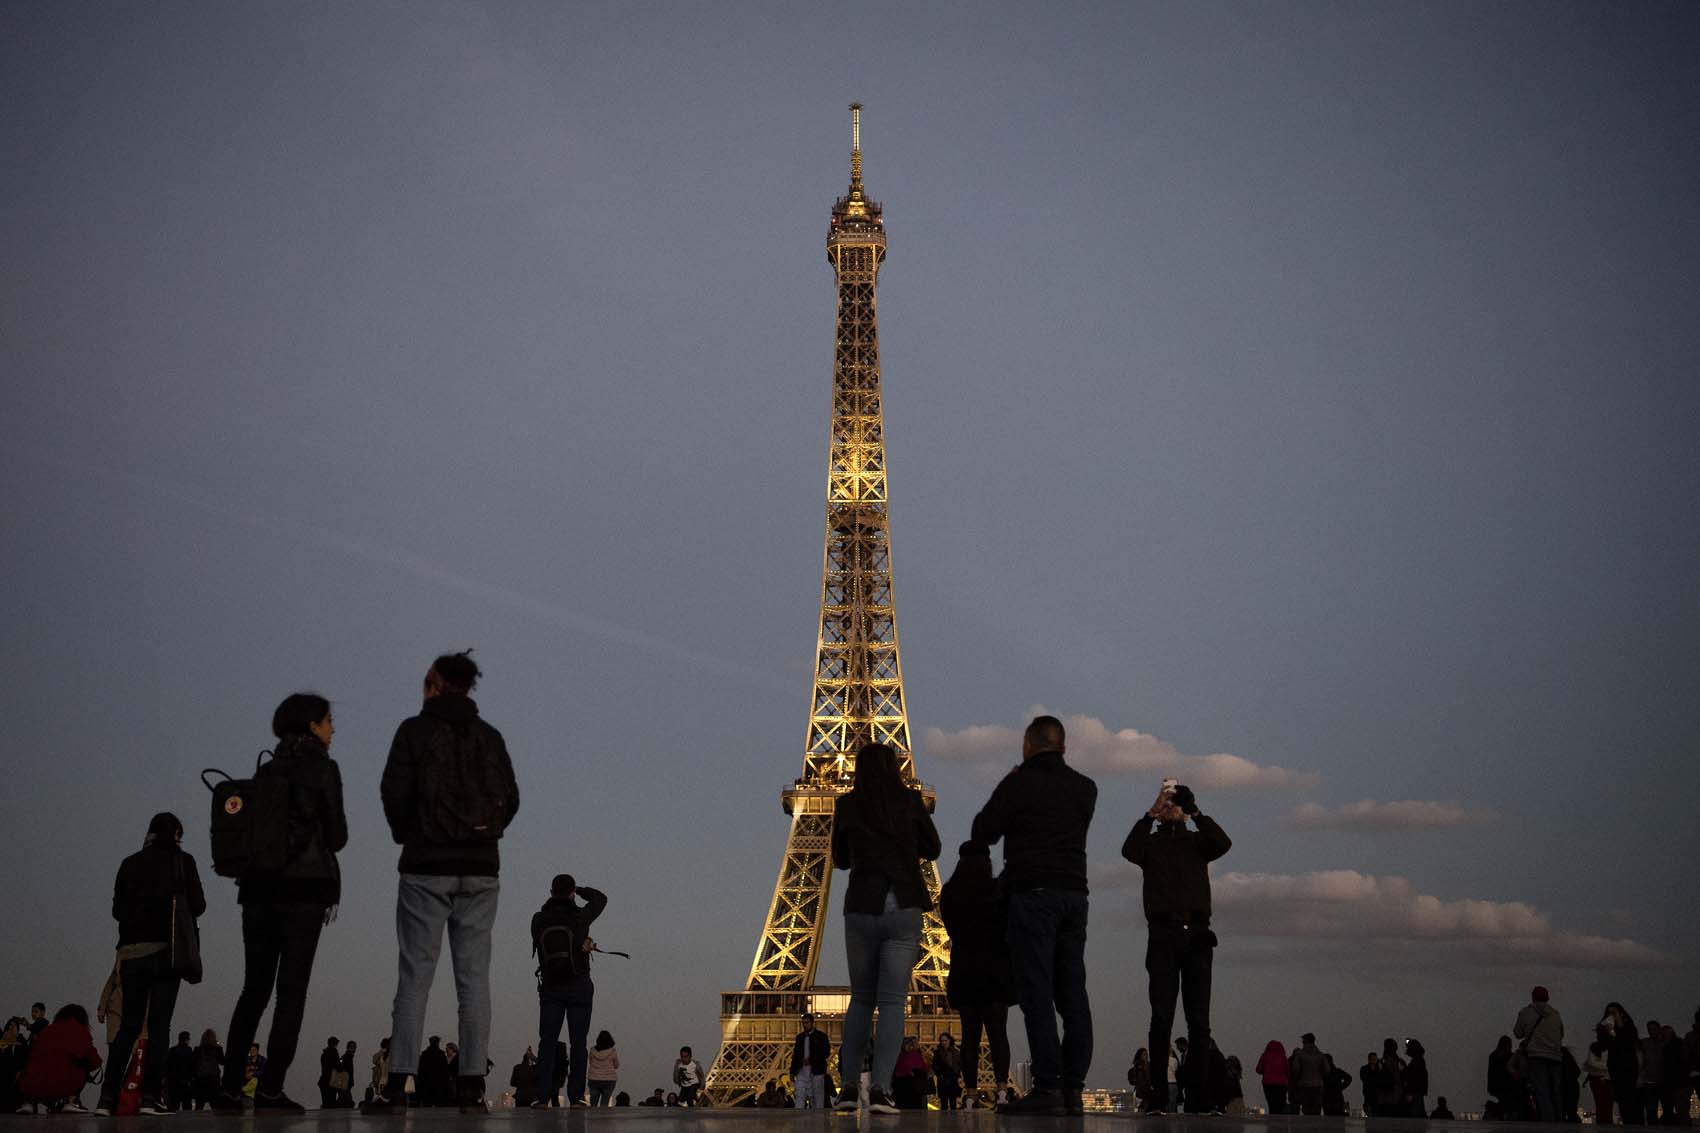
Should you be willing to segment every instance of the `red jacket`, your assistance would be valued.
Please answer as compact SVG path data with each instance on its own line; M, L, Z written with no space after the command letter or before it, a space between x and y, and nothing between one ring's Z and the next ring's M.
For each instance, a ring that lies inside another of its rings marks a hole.
M101 1066L103 1060L94 1046L88 1025L71 1019L62 1019L46 1027L32 1044L27 1065L17 1082L24 1101L46 1103L70 1097L82 1090L89 1073Z
M1256 1064L1255 1072L1262 1076L1263 1084L1285 1086L1289 1084L1289 1061L1285 1049L1278 1040L1271 1040Z

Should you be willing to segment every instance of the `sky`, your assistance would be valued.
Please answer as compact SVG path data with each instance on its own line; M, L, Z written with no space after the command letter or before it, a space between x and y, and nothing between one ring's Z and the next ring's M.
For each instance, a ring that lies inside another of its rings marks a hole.
M1700 606L1700 277L1700 8L1679 3L934 5L586 4L133 5L11 1L0 6L0 572L8 869L0 873L0 1009L95 999L111 962L110 880L156 810L178 812L208 882L207 979L181 996L176 1027L225 1031L241 976L235 887L207 870L205 767L249 768L282 696L309 688L333 699L350 822L342 908L322 939L291 1091L312 1098L313 1054L332 1033L370 1050L389 1029L396 855L376 799L387 744L436 653L472 647L486 674L477 701L512 749L523 803L504 841L493 1044L500 1082L536 1031L527 920L562 869L609 893L598 982L596 1020L622 1047L622 1088L646 1094L685 1042L707 1061L718 1044L718 993L745 980L786 838L778 792L801 770L817 619L834 308L826 219L849 177L849 101L860 100L867 191L884 204L890 247L879 290L897 613L919 775L937 789L943 872L1035 710L1067 720L1071 760L1098 780L1089 966L1098 1044L1089 1084L1118 1086L1147 1025L1138 873L1117 851L1167 773L1182 776L1235 841L1216 869L1215 1032L1242 1059L1309 1029L1350 1068L1387 1035L1423 1038L1438 1094L1479 1106L1486 1054L1540 981L1581 1044L1608 998L1685 1029L1696 1006ZM446 959L430 1003L430 1031L454 1035ZM819 978L845 979L836 906Z

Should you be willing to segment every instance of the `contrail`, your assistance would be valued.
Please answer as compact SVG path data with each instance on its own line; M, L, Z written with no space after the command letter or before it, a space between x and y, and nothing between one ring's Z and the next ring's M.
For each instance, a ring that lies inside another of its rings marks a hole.
M558 626L697 667L708 667L753 686L780 692L796 692L795 682L728 658L684 646L668 638L585 613L516 590L451 571L418 554L383 545L312 522L246 512L205 498L178 483L155 476L111 467L90 461L74 461L31 447L8 442L9 453L61 471L136 488L221 519L270 534L283 530L350 556L397 569L486 602L524 613Z

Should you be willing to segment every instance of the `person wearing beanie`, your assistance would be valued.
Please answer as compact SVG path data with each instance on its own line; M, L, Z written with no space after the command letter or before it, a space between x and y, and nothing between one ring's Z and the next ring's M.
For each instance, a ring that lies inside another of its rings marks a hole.
M181 982L172 960L174 900L182 900L195 919L205 914L206 901L194 858L180 849L183 827L175 815L162 811L150 820L142 849L122 860L115 879L112 912L119 926L118 957L122 1002L120 1027L109 1049L106 1074L95 1113L106 1117L113 1113L134 1046L146 1026L148 1056L144 1062L140 1113L152 1115L167 1114L162 1091L166 1060L162 1055L171 1045L171 1021Z
M590 975L590 956L596 945L588 930L606 907L607 897L596 889L579 886L571 874L559 874L552 881L550 897L531 920L532 953L538 957L539 1031L537 1081L545 1095L531 1104L538 1109L558 1103L554 1087L558 1041L565 1022L568 1038L566 1095L569 1106L583 1108L589 1104L585 1096L588 1053L587 1040L594 1000L594 985Z
M1531 992L1531 1002L1520 1011L1512 1033L1521 1043L1527 1063L1527 1075L1535 1098L1539 1120L1546 1122L1558 1121L1560 1116L1564 1026L1558 1011L1550 1005L1550 996L1547 987L1536 985Z

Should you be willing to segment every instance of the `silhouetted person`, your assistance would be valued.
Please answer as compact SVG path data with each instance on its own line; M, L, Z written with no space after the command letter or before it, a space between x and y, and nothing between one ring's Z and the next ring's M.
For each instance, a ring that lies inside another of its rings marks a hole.
M607 897L595 888L579 887L571 874L559 874L553 879L550 897L531 920L532 951L538 960L540 1079L552 1082L555 1074L555 1051L564 1021L567 1031L569 1050L566 1090L568 1105L588 1106L585 1096L588 1036L594 1001L594 984L589 970L594 941L589 934L590 926L606 907ZM538 1099L543 1109L557 1101L552 1091L549 1098Z
M1407 1038L1405 1042L1406 1062L1403 1086L1403 1099L1408 1116L1421 1119L1426 1113L1426 1099L1429 1089L1429 1075L1426 1063L1426 1051L1421 1042L1414 1038Z
M1265 1097L1267 1110L1270 1115L1279 1115L1287 1112L1289 1090L1291 1085L1290 1062L1285 1048L1280 1040L1272 1039L1267 1044L1253 1070L1260 1076Z
M1375 1052L1368 1052L1365 1063L1360 1067L1359 1078L1363 1110L1366 1116L1375 1116L1375 1100L1381 1089L1381 1071L1379 1057ZM1492 1060L1490 1056L1489 1090L1491 1094L1493 1081Z
M855 1108L859 1103L876 1112L892 1112L893 1077L902 1037L911 972L920 953L923 914L934 906L919 862L937 859L942 844L920 792L903 780L896 751L886 744L868 743L857 751L852 789L835 799L831 846L833 868L850 870L843 905L845 946L851 993L842 1028L840 1108ZM858 1081L872 1031L872 1051L867 1098L860 1097Z
M1315 1035L1307 1032L1301 1039L1301 1046L1289 1056L1289 1071L1293 1106L1300 1114L1313 1116L1322 1114L1325 1081L1329 1066L1329 1060L1316 1044Z
M1564 1030L1560 1014L1550 1005L1548 990L1543 986L1536 986L1531 993L1531 1002L1519 1013L1513 1032L1514 1037L1522 1041L1528 1079L1534 1096L1539 1120L1549 1122L1560 1120L1561 1111L1561 1077Z
M112 913L119 926L119 956L122 991L122 1023L105 1062L108 1068L95 1113L109 1115L114 1108L136 1042L146 1025L148 1057L144 1060L141 1113L152 1115L169 1113L162 1100L165 1059L161 1055L170 1045L172 1016L181 982L172 960L173 897L183 901L196 919L205 913L206 902L194 858L180 849L183 829L175 815L163 812L151 818L142 850L123 859L115 879Z
M447 927L459 1007L458 1037L465 1048L458 1091L462 1110L484 1113L483 1090L491 1017L490 983L491 933L498 906L500 857L498 841L519 810L519 793L503 735L482 719L470 694L482 674L466 652L439 656L423 677L423 709L397 728L382 777L380 794L394 841L402 845L397 902L398 980L392 1018L392 1063L387 1088L363 1108L370 1113L399 1112L406 1077L416 1071L428 994Z
M1501 1120L1520 1120L1525 1114L1524 1096L1526 1092L1523 1082L1513 1069L1513 1056L1515 1052L1511 1036L1502 1034L1488 1060L1486 1090L1494 1100Z
M183 1110L188 1111L194 1109L193 1090L196 1054L190 1031L179 1031L177 1044L166 1054L166 1095L168 1108L173 1111Z
M1405 1089L1406 1063L1399 1053L1399 1043L1395 1038L1385 1038L1379 1065L1380 1069L1380 1089L1377 1096L1377 1115L1391 1117L1405 1116L1408 1112L1405 1102Z
M29 1044L28 1060L16 1083L19 1099L33 1111L40 1105L56 1112L86 1112L75 1101L91 1073L103 1064L94 1044L86 1009L78 1004L67 1004L56 1013L52 1022L39 1030Z
M221 1092L212 1099L213 1108L225 1113L241 1113L248 1050L275 987L277 995L266 1045L268 1060L253 1093L255 1110L303 1114L305 1108L284 1094L284 1082L296 1053L311 973L322 928L340 899L340 870L336 856L349 840L339 765L328 755L335 729L329 701L314 693L297 693L283 699L270 722L278 741L271 759L259 768L255 778L282 778L288 781L288 860L280 874L238 878L238 902L241 907L244 956L244 983L231 1017ZM336 1102L321 1080L321 1104L328 1108Z
M827 1107L827 1075L831 1054L831 1044L825 1032L820 1030L812 1013L802 1015L802 1030L794 1039L789 1068L794 1083L796 1107L823 1110Z
M1143 905L1148 924L1147 966L1151 1012L1149 1043L1154 1064L1161 1064L1168 1054L1178 992L1183 1004L1190 1048L1201 1053L1209 1050L1210 1004L1213 954L1217 940L1210 928L1211 904L1208 864L1228 853L1232 842L1218 824L1201 813L1190 788L1165 785L1143 818L1136 823L1122 846L1123 857L1142 868ZM1182 1078L1182 1091L1191 1094L1194 1080ZM1201 1112L1196 1098L1187 1101L1188 1112ZM1196 1061L1191 1070L1195 1077L1206 1068Z
M615 1092L620 1064L616 1043L610 1032L604 1029L600 1031L589 1053L587 1064L587 1078L590 1095L590 1106L598 1108L606 1108Z
M1624 1125L1638 1125L1643 1123L1643 1110L1638 1085L1640 1058L1639 1036L1633 1019L1620 1003L1607 1003L1601 1022L1609 1028L1611 1036L1607 1064L1615 1102Z
M1437 1103L1432 1112L1427 1115L1433 1120L1456 1120L1455 1116L1448 1106L1446 1096L1437 1096Z
M1002 1108L1014 1113L1048 1115L1083 1112L1080 1093L1093 1056L1093 1026L1086 982L1085 947L1089 907L1085 844L1098 793L1093 781L1065 763L1066 735L1062 722L1049 715L1033 719L1023 735L1022 762L1002 779L972 824L971 840L988 845L1004 840L1003 884L1008 895L1008 929L1015 979L1032 1061L1033 1090Z
M949 1005L959 1013L962 1026L961 1060L965 1089L971 1097L977 1090L982 1030L987 1038L992 1069L992 1101L1001 1101L1008 1082L1010 1051L1007 1030L1008 1005L1013 999L1007 913L992 872L989 848L971 840L961 844L957 868L941 888L938 906L950 940L951 954L946 988Z
M449 1104L454 1097L455 1090L447 1054L441 1046L441 1036L429 1036L427 1047L417 1056L417 1069L414 1075L418 1105L428 1107L439 1107Z
M320 1073L316 1084L320 1093L320 1106L324 1109L336 1108L337 1098L334 1083L334 1077L340 1067L340 1051L337 1037L331 1036L319 1055Z

